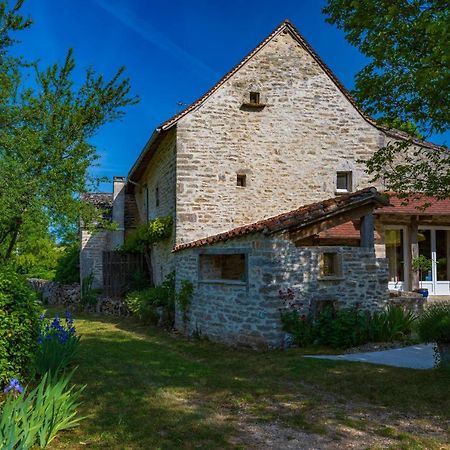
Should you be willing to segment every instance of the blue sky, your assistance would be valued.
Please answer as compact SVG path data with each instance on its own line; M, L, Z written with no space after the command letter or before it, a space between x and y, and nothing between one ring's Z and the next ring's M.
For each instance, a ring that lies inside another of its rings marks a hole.
M141 99L139 104L128 109L124 120L104 126L93 141L101 156L100 167L94 169L95 173L103 176L126 175L155 127L181 109L178 103L189 104L205 92L275 28L285 17L290 19L348 89L353 88L353 76L365 63L364 57L346 42L343 33L327 23L321 12L326 0L192 0L188 1L174 0L165 2L148 0L25 0L23 11L31 15L34 21L33 27L19 36L20 42L15 51L31 59L40 59L43 65L63 60L69 47L73 47L78 68L76 74L81 79L85 68L91 66L108 78L122 65L126 65L126 75L130 77L133 90ZM435 143L450 142L450 132L445 135L432 137ZM109 184L103 184L102 189L110 192Z

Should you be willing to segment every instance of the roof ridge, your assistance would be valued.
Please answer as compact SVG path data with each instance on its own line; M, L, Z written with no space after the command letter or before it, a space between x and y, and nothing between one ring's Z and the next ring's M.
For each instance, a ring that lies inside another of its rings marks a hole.
M381 125L361 108L354 97L340 81L329 67L321 58L293 23L289 19L285 19L262 41L248 53L207 91L200 97L185 108L162 123L157 127L129 172L129 177L131 177L135 169L139 164L145 152L153 144L160 132L168 130L178 122L183 117L198 107L214 93L231 77L276 36L285 29L289 30L291 34L303 47L310 55L364 120L379 130L387 136L390 135L399 139L406 140L411 139L413 143L433 149L442 149L443 147L433 143L416 139L408 135L405 136L401 131L393 128L388 128Z
M184 109L165 121L157 127L157 129L166 130L175 124L179 119L187 114L197 107L218 89L248 61L257 53L271 40L278 34L284 30L282 29L288 26L293 26L289 20L285 19L262 41L242 58L242 59L220 78L211 88L200 97Z

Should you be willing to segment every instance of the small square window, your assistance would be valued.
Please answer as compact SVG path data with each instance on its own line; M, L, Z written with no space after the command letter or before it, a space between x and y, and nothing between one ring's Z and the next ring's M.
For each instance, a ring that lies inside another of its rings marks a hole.
M246 261L246 254L235 253L237 254L206 254L200 255L199 264L200 262L200 280L221 281L219 280L230 281L247 282Z
M351 192L352 190L352 172L337 172L336 181L336 188L337 192Z
M320 277L324 278L331 277L341 277L341 265L340 263L339 254L335 252L325 252L321 254L320 261Z
M237 186L241 187L245 187L246 185L246 175L244 174L237 174Z
M260 104L260 93L258 92L250 92L250 103L252 104L256 104L256 105Z

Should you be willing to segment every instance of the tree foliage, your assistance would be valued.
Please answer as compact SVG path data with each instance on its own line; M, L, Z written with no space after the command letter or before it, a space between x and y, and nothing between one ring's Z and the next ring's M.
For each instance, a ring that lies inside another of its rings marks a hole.
M353 94L367 112L378 118L381 124L401 129L410 135L428 137L432 134L449 130L450 112L450 9L447 0L329 0L324 10L328 21L344 31L348 41L359 49L369 60L366 66L357 73ZM450 159L447 149L413 148L413 139L391 142L374 155L368 163L368 172L373 175L375 180L383 180L387 189L402 193L419 192L442 198L450 197Z
M329 0L328 5L323 11L329 16L327 20L344 30L347 40L369 58L369 62L356 76L354 93L361 104L371 115L381 115L385 120L415 123L421 131L442 132L448 130L450 117L450 93L448 88L450 84L450 8L447 0Z
M80 200L80 195L97 184L99 180L89 175L89 169L99 157L91 140L102 126L123 116L125 107L134 103L138 100L130 94L130 84L128 79L123 77L124 68L120 68L110 80L106 80L91 68L87 69L83 82L75 84L74 79L75 60L71 49L62 64L54 64L44 70L34 63L26 65L20 60L8 56L8 49L13 44L12 33L27 28L31 22L19 15L21 3L9 10L6 2L0 2L0 54L4 56L0 62L0 187L0 259L7 260L11 258L26 222L31 222L35 216L45 214L52 229L63 228L76 222L80 216L89 223L99 214L94 208ZM24 83L27 76L33 81Z

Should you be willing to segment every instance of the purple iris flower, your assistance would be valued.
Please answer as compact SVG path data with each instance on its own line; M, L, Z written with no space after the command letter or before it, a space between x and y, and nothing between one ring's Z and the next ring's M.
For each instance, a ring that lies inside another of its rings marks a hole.
M24 390L24 389L20 384L18 379L15 378L11 380L8 386L4 389L4 393L8 393L11 391L15 391L19 393L20 395Z

